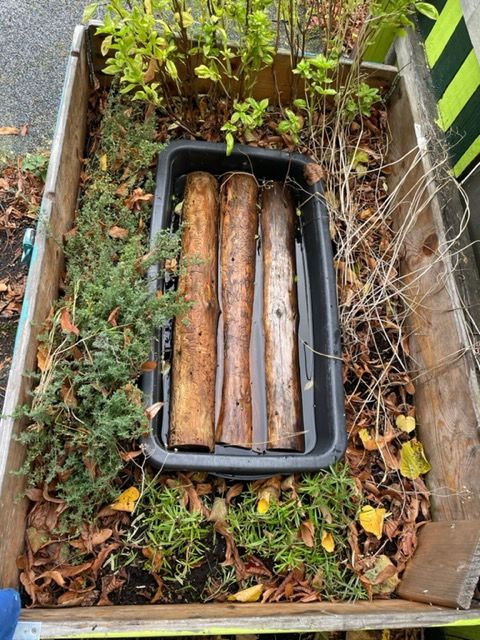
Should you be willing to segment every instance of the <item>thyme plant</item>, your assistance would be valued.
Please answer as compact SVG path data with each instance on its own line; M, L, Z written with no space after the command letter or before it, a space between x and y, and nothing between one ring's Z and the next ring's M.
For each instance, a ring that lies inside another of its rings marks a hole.
M39 338L38 361L40 372L30 408L25 407L19 412L28 420L28 425L18 438L25 447L26 457L21 473L27 474L29 485L36 486L49 485L58 498L65 501L64 526L77 525L92 518L101 505L112 500L118 492L118 476L124 464L121 454L131 440L147 432L149 427L141 392L136 382L149 355L151 341L156 329L185 306L175 294L153 295L145 276L149 262L170 260L178 255L180 239L177 235L166 232L160 234L153 250L149 250L148 229L149 207L142 189L152 183L150 165L162 146L154 142L155 119L140 120L141 112L126 106L114 94L103 117L97 152L88 162L85 169L85 187L75 225L66 243L67 274L64 295L54 306Z

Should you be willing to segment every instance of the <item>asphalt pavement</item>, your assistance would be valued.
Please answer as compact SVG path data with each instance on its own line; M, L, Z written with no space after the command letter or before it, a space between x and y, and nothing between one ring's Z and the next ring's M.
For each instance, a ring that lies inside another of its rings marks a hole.
M0 0L0 127L17 127L21 130L24 125L28 127L26 137L0 135L0 162L3 158L49 149L52 140L61 93L66 63L75 25L81 22L84 7L92 0Z

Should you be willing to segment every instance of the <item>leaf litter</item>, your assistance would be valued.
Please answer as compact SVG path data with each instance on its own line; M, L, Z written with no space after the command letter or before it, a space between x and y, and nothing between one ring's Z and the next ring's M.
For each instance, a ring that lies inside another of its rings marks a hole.
M152 480L137 443L130 440L118 454L123 462L117 481L117 500L102 505L93 521L82 525L76 537L58 526L67 507L65 500L56 497L61 477L28 490L33 504L27 519L26 549L17 562L29 606L84 606L142 602L237 601L260 602L294 601L307 602L337 598L389 597L396 587L406 563L416 549L418 528L429 519L429 494L421 475L430 468L415 434L414 386L407 372L408 345L402 331L403 298L396 290L399 268L394 249L394 232L379 212L387 196L383 166L387 134L385 111L375 107L359 135L358 122L353 122L344 142L352 151L350 180L355 207L348 212L349 233L345 214L339 206L341 185L331 168L314 158L306 179L311 183L323 178L326 187L325 198L331 214L331 235L336 251L335 261L343 336L343 353L347 424L349 436L344 472L349 475L351 503L349 513L318 503L312 511L313 495L304 493L309 480L304 477L273 478L253 483L234 483L197 473L164 475ZM189 546L191 557L181 557L186 568L179 576L171 568L183 551L169 551L173 544L145 538L151 513L145 505L149 482L178 493L177 513L193 518L195 526L202 535ZM259 536L240 540L232 517L251 503L250 521L283 517L282 512L288 513L294 534L289 543L295 554L280 568L273 557L252 551L269 541L275 551L275 530L258 528ZM146 188L120 188L117 193L136 214L154 197ZM199 118L197 135L208 140L218 140L225 115L219 110L207 120ZM62 331L74 337L73 350L81 337L71 300L58 317ZM328 588L330 563L337 564L348 587L334 595ZM267 128L256 132L255 146L278 148L285 144ZM105 230L112 242L127 242L131 232L126 226L112 225ZM158 141L181 132L169 128L169 119L159 118ZM49 371L51 355L41 343L38 354L39 369ZM108 325L116 328L121 307L110 306ZM360 239L348 255L343 248L348 233ZM74 396L67 380L63 392L65 404L70 406ZM90 145L92 155L99 146L98 129L93 131ZM378 289L390 291L378 304L373 304ZM144 359L138 369L151 370L158 365ZM101 170L108 173L111 161L100 156ZM151 418L161 407L153 406L146 410ZM83 173L83 184L89 184L89 174Z
M35 226L36 215L39 208L43 191L43 181L41 177L23 168L23 159L19 158L15 164L0 167L0 245L2 249L0 259L0 407L3 404L16 328L21 310L26 281L27 268L21 261L23 236L26 228Z

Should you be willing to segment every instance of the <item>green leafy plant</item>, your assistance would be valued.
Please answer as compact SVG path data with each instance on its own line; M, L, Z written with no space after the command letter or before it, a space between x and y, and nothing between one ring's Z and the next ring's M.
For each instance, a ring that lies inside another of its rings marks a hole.
M344 108L349 119L353 119L359 113L366 117L371 116L371 109L374 104L380 101L381 97L378 89L374 87L370 87L366 82L360 82L358 86L354 86L352 91L353 95L347 95L346 99L344 103Z
M31 173L36 177L45 182L46 178L49 160L49 153L35 153L33 154L26 154L22 162L22 169Z
M156 328L186 306L175 294L152 295L146 276L148 265L154 261L163 262L178 255L180 240L179 235L165 232L158 235L155 247L150 251L146 224L149 214L143 187L151 183L150 163L162 147L154 142L155 119L142 119L142 111L125 107L114 93L103 119L98 153L84 168L89 178L76 220L76 226L66 245L68 275L65 285L65 296L56 303L39 339L38 361L40 372L30 407L19 410L29 424L17 439L25 446L25 462L20 472L27 475L29 484L35 486L53 485L57 498L66 502L61 524L66 528L91 519L101 505L112 500L118 491L118 476L124 465L121 454L128 442L148 431L149 425L141 392L136 382L149 355L151 340Z
M355 517L358 507L354 499L355 489L347 467L339 466L328 471L303 476L296 490L284 490L278 498L271 501L265 513L258 508L258 496L253 492L242 495L242 499L228 513L229 529L238 547L242 548L246 554L253 554L261 558L270 560L276 573L283 574L302 567L326 597L334 596L348 599L362 597L364 592L360 582L347 566L348 551L344 531ZM333 546L328 552L325 547L325 537L328 533Z
M182 97L193 101L196 96L192 80L195 76L219 83L227 94L241 98L249 96L257 74L264 67L273 63L275 32L268 12L274 0L253 0L238 2L227 0L188 3L184 0L134 0L126 6L121 0L111 0L106 3L104 23L96 32L106 36L102 44L102 55L115 54L108 58L105 73L119 76L123 93L133 92L134 99L150 101L156 106L167 107L172 94L171 83L176 84ZM101 3L89 4L84 13L84 21L91 19ZM227 42L227 32L236 43L235 50ZM232 66L233 58L238 58L235 73ZM179 75L183 67L182 82L180 88Z
M299 62L293 72L305 80L305 88L307 95L314 99L320 96L336 95L337 91L331 86L333 82L332 73L337 69L339 62L338 58L331 58L321 53L314 57L303 59Z
M299 138L303 125L303 118L295 113L291 109L285 108L285 114L286 118L280 121L278 125L277 130L280 134L285 134L290 135L294 143L297 144L299 143Z
M414 26L411 18L416 11L433 20L438 19L438 11L433 4L425 2L410 2L407 0L379 0L371 2L370 7L370 12L373 19L377 22L381 22L383 26L393 27L399 29Z
M107 4L103 25L97 31L106 36L102 43L102 54L106 55L110 52L114 52L113 57L108 58L104 72L111 75L118 75L122 86L121 93L133 92L133 100L148 100L159 107L165 104L164 92L159 88L169 80L178 81L177 64L181 56L179 45L175 39L176 33L165 19L157 17L155 10L165 3L133 2L129 11L121 0L113 0ZM185 17L181 11L182 19L172 23L178 25L181 32L186 30ZM86 8L86 16L98 7L98 2Z
M265 115L269 102L267 98L258 101L251 97L242 102L235 102L233 108L233 112L228 123L222 126L221 130L226 132L225 139L227 147L226 155L231 155L234 145L235 136L243 135L248 141L254 130L263 124Z
M405 29L414 25L412 18L416 11L433 20L438 19L438 11L433 4L425 2L411 2L407 0L372 0L369 5L370 16L366 22L359 39L359 58L375 61L382 62L395 38L405 34Z
M134 545L148 549L150 553L144 554L151 559L146 563L148 568L160 572L163 578L183 585L190 571L200 564L205 557L207 537L213 535L211 525L205 521L204 516L201 512L188 510L184 503L184 490L180 487L169 487L156 480L151 480L147 485L138 509L139 514L132 523L131 528L138 531Z

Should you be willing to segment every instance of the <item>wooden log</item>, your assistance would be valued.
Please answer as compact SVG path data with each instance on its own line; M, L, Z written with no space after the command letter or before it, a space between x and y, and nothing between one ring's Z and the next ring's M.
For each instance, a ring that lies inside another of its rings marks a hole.
M182 239L182 259L184 271L180 272L178 291L192 306L184 317L175 321L172 372L172 402L170 419L169 444L170 448L190 448L213 451L215 443L215 387L217 356L217 341L218 305L217 291L218 249L218 182L212 175L202 172L188 174L182 214L182 221L185 226Z
M304 450L304 436L302 430L302 413L298 345L298 313L295 256L295 207L292 192L281 183L277 182L263 192L261 217L263 252L263 322L265 341L265 369L267 412L268 449Z
M224 352L222 393L220 411L217 427L217 442L250 448L252 444L252 412L250 366L250 344L254 297L256 236L258 228L257 199L258 191L257 182L253 176L245 174L230 174L222 186L221 211L221 298L222 304Z

